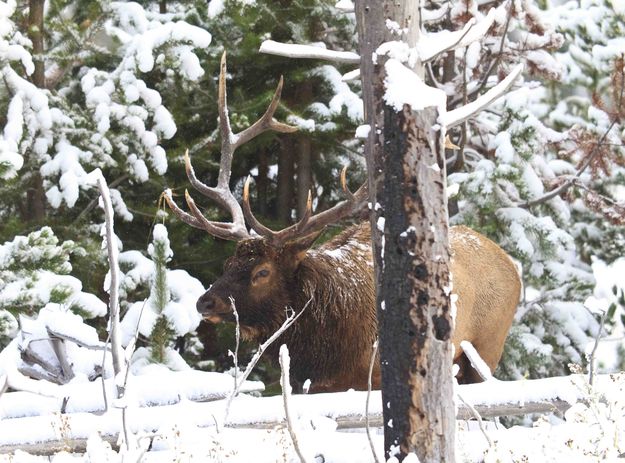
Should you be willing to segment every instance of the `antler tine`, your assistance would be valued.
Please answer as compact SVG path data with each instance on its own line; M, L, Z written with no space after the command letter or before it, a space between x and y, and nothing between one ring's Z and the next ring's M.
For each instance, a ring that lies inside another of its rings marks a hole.
M257 233L262 236L269 237L273 236L274 232L270 229L258 221L253 214L249 202L249 185L251 177L249 175L244 183L243 192L243 213L248 225Z
M231 204L229 204L217 190L208 186L202 182L196 177L195 172L191 163L188 149L184 153L185 170L188 178L192 186L202 194L219 203L225 210L230 210Z
M344 166L341 172L340 177L340 181L343 192L347 195L348 199L353 200L354 196L354 195L349 189L347 185L346 176L347 166Z
M281 76L273 97L268 107L263 115L251 126L241 132L235 137L234 146L235 150L239 146L249 141L259 135L270 129L280 133L294 133L298 128L284 123L279 122L273 119L274 114L277 109L280 100L283 83L283 77Z
M304 236L313 233L322 229L328 225L339 221L343 218L352 214L360 210L368 199L368 187L366 181L355 193L351 193L346 185L346 169L344 168L341 174L341 186L348 196L348 199L341 201L331 208L312 216L312 196L309 190L306 209L300 221L280 231L274 231L259 223L252 213L249 204L249 177L244 187L243 200L243 208L245 217L249 224L253 224L252 226L258 234L265 237L276 244L282 244L299 236Z
M283 133L297 131L295 127L275 121L273 116L278 106L284 79L281 78L272 100L263 116L251 126L244 130L239 134L233 134L228 113L226 81L227 68L226 61L226 51L221 56L218 90L218 103L219 127L221 138L221 153L218 179L216 187L210 187L199 180L196 176L187 151L184 157L187 176L192 186L204 195L215 201L225 209L229 211L232 217L232 222L216 222L206 219L202 214L189 194L185 194L191 214L181 210L172 199L171 194L166 195L167 203L175 214L184 222L194 227L206 230L209 234L226 239L237 240L250 237L245 222L246 218L257 232L269 234L271 230L261 224L254 218L249 206L249 189L247 185L243 203L244 212L229 187L233 156L236 149L243 144L260 134L270 129Z
M179 219L188 225L192 226L199 229L204 229L204 228L198 219L192 216L179 208L175 201L173 200L172 193L170 189L166 189L163 195L169 207Z
M217 187L220 188L228 189L231 172L231 167L233 155L236 148L233 141L235 137L232 131L228 113L226 83L227 66L226 61L226 52L224 49L220 62L220 70L218 88L218 104L219 122L221 138L221 153L219 174Z
M224 239L233 240L237 240L249 237L247 230L244 225L242 226L236 223L225 223L209 221L204 216L196 205L195 202L186 189L185 191L185 197L187 204L192 212L193 216L200 225L200 228L212 235Z

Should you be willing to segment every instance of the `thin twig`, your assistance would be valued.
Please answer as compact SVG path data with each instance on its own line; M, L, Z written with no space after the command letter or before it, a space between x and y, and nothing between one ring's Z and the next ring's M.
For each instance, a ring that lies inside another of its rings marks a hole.
M105 363L107 350L107 347L110 341L110 333L108 333L107 339L103 348L102 367L101 381L104 405L104 409L103 413L106 413L108 410L108 400L107 396L105 378L104 379L105 373Z
M290 359L287 346L284 344L280 346L279 355L279 361L281 368L281 378L282 394L286 420L288 430L292 440L294 448L301 462L302 463L308 463L308 461L304 454L300 446L299 439L295 430L291 416L290 409L290 400L291 388L289 376Z
M301 316L313 300L312 296L307 302L299 313L295 314L292 312L289 314L284 322L276 332L267 339L264 343L260 345L257 351L253 356L235 387L229 396L226 404L223 422L225 427L229 413L232 400L237 396L242 385L247 379L265 351L273 342Z
M604 141L618 120L614 119L605 132L594 147L590 154L574 175L570 176L567 181L562 184L558 187L542 196L533 200L518 204L517 207L524 208L528 208L540 204L553 198L568 190L576 181L581 175L590 165L594 159L599 153Z
M485 437L490 447L494 445L492 440L486 431L483 422L482 418L478 411L469 403L457 392L457 396L471 412L477 421L480 429L482 433Z
M234 372L234 384L236 389L238 375L238 355L240 344L240 324L239 315L235 303L234 298L230 296L230 301L235 320L235 350L233 354Z
M588 358L589 364L589 377L588 381L590 386L594 385L593 384L595 373L595 356L600 340L606 320L608 311L602 311L598 331L595 337L593 348Z
M512 1L508 9L508 13L501 40L499 50L495 58L485 73L480 83L469 93L469 97L480 93L488 81L489 78L494 69L497 67L501 60L503 54L503 50L505 43L506 36L508 31L512 16ZM450 103L449 107L454 108L464 97L460 97Z
M365 406L365 424L366 432L375 463L381 463L377 454L370 430L369 408L371 391L372 389L372 375L378 348L378 341L377 338L373 345L372 352L369 366L368 377L368 386L366 399Z

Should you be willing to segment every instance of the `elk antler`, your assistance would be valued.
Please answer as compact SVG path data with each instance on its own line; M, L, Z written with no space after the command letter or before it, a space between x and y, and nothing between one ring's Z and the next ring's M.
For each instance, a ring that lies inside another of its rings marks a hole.
M249 187L250 177L246 180L243 191L243 211L246 221L255 232L278 245L299 237L306 236L359 211L368 200L368 191L367 182L360 186L354 194L348 189L346 181L346 173L347 167L343 167L340 176L341 186L347 198L332 207L313 216L311 195L309 191L305 213L298 222L282 230L274 231L261 224L252 213L249 202Z
M188 178L192 186L202 194L216 202L230 213L232 217L232 222L222 222L210 221L204 217L187 191L185 191L185 198L191 212L191 215L179 208L173 199L171 190L166 190L164 196L170 208L178 218L187 224L206 231L213 236L230 240L238 240L251 237L246 227L244 215L241 208L229 187L232 160L235 150L240 146L268 130L284 133L295 132L297 128L274 120L273 117L279 103L283 82L281 77L271 102L262 117L249 127L236 135L232 131L227 106L226 83L226 52L224 51L220 64L218 107L220 132L221 136L221 155L217 186L212 188L197 179L188 154L188 149L185 155L185 167Z

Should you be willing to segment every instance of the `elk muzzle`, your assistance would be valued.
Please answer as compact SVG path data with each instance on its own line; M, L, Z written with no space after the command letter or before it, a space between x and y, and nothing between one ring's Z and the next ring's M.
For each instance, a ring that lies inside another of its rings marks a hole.
M198 299L196 306L197 311L202 315L203 319L213 323L218 323L224 321L234 321L234 315L230 303L225 301L217 295L213 294L209 290Z

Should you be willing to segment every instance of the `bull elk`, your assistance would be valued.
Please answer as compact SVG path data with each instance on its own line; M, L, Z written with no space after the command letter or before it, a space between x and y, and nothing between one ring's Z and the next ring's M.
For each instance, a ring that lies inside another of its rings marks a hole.
M224 53L219 80L219 115L222 147L217 187L209 187L197 179L188 156L185 155L186 172L192 186L230 212L233 222L213 222L204 217L189 194L184 192L190 213L179 209L168 190L165 197L172 211L184 222L219 238L238 241L235 254L226 261L223 274L197 302L197 310L210 322L234 321L230 298L235 302L243 338L258 342L272 335L285 320L287 307L298 313L309 302L308 307L295 324L282 334L282 342L288 345L292 359L292 378L300 383L308 379L312 381L313 391L335 391L349 388L366 389L370 354L377 332L374 283L369 225L365 223L352 226L318 248L310 248L325 226L357 212L366 206L368 195L365 184L352 194L345 185L345 169L340 178L347 198L330 209L313 216L309 197L307 209L300 221L280 231L274 231L261 224L252 213L249 202L249 182L245 183L242 205L237 202L229 187L232 157L237 147L265 131L292 132L294 128L272 119L281 94L282 78L266 113L255 123L237 135L232 133L227 112L225 78L226 66ZM460 341L469 340L493 372L499 361L520 295L520 279L514 264L501 248L485 237L465 227L458 226L450 228L451 264L455 292L458 296L456 325L452 340L455 347L454 361L460 366L459 379L462 383L479 381L462 352ZM379 364L374 370L373 386L380 386ZM268 353L275 361L278 347L270 347Z

